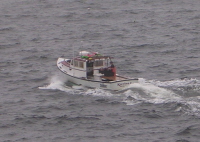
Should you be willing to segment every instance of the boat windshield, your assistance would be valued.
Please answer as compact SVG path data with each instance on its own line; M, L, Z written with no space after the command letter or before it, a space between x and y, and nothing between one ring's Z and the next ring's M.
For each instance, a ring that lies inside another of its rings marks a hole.
M103 63L103 60L95 60L94 65L95 66L97 67L105 65Z

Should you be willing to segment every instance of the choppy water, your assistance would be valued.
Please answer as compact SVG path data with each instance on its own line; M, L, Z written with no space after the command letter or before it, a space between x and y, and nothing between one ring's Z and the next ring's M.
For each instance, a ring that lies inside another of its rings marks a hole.
M200 0L178 0L174 1L168 0L104 0L98 1L88 0L0 0L0 91L0 141L5 142L133 142L198 142L200 138L200 62L199 58L200 52ZM67 88L64 84L65 80L62 73L56 68L56 61L58 57L73 57L73 46L76 52L83 50L91 50L115 57L115 63L118 73L126 76L140 78L140 83L133 84L126 90L115 92L98 89L91 89L80 87Z

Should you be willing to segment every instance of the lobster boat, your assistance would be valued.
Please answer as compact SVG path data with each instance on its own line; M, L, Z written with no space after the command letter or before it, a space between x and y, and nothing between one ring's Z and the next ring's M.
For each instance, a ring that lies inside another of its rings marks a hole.
M77 85L81 85L86 87L97 88L107 89L112 90L116 90L116 91L125 89L127 87L131 84L139 82L138 81L138 79L134 78L129 78L121 76L116 73L116 68L113 63L112 61L112 57L108 56L104 56L96 52L81 51L78 56L71 59L62 58L58 58L57 62L57 66L61 72L62 71L65 74L68 81L73 83Z

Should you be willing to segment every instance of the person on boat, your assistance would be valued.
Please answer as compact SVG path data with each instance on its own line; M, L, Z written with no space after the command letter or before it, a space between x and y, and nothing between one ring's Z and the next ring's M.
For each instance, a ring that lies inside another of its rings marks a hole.
M111 65L110 66L105 68L101 68L99 69L99 73L101 73L105 75L103 76L115 77L116 75L116 69L113 63L114 62L110 62Z
M108 70L110 71L110 76L116 76L116 69L112 61L109 63L111 64L109 68L108 66Z
M111 64L110 67L107 68L111 68L111 69L115 67L112 61L109 63Z
M114 65L113 62L110 62L111 65L109 67L101 69L100 72L101 73L105 74L104 75L104 76L108 76L111 77L116 75L116 70Z

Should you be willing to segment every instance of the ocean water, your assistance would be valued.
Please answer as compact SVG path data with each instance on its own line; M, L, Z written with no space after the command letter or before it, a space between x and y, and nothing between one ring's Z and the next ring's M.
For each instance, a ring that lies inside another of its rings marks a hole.
M0 142L7 142L198 142L200 138L200 58L200 0L194 0L123 0L103 0L99 1L87 0L0 0L0 7L0 105ZM56 60L60 57L70 58L81 50L94 51L114 57L114 63L117 68L117 73L130 77L139 78L139 83L132 84L125 90L116 92L99 89L92 89L79 86L67 87L65 76L56 68Z

